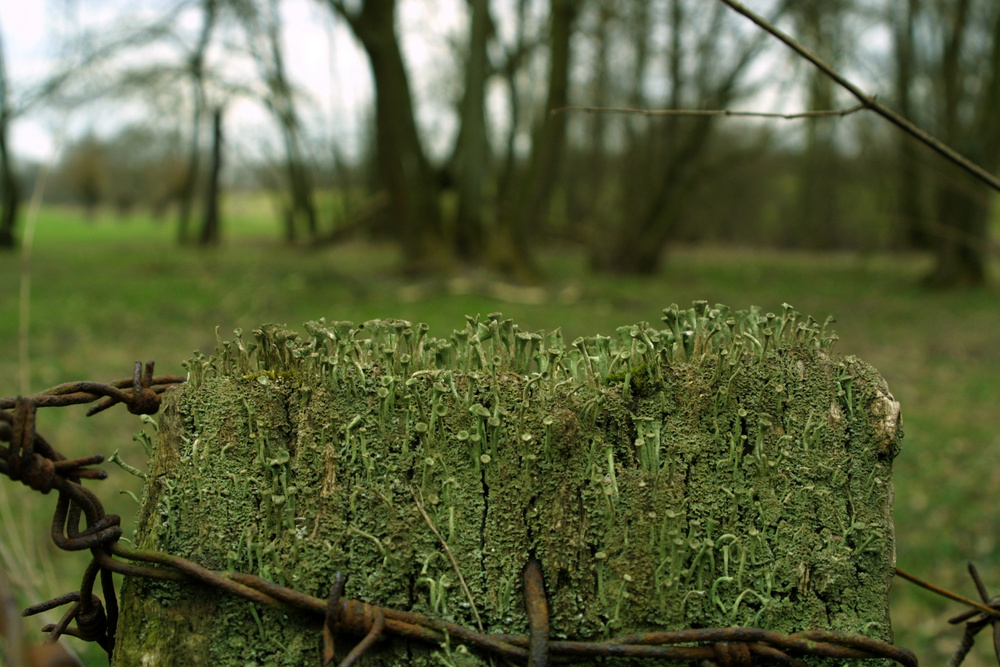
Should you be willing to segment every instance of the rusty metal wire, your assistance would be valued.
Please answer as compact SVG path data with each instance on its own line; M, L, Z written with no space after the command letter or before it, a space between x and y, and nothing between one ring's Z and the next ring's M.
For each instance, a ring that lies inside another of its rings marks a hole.
M1000 662L1000 596L990 597L974 565L969 562L968 570L972 579L983 602L979 603L925 581L896 567L896 574L938 595L966 604L971 609L950 619L949 623L954 625L965 623L964 633L959 645L948 660L947 667L958 667L962 663L974 644L975 635L987 626L992 626L994 650L999 664Z
M988 592L975 566L969 562L968 570L982 600L982 605L922 580L897 568L897 574L922 587L944 597L967 604L971 609L950 619L949 623L954 625L965 623L964 633L959 645L948 660L947 667L958 667L962 663L974 644L975 635L988 626L992 626L994 650L999 664L1000 662L1000 596L990 597Z
M962 662L974 643L974 638L976 634L987 626L992 626L993 642L995 654L1000 663L1000 617L984 613L976 613L975 609L949 619L950 624L966 623L962 642L949 660L948 667L956 667ZM1000 611L1000 596L991 598L974 565L969 562L968 569L971 577L984 604L995 611Z
M45 494L54 489L59 493L51 529L52 540L63 550L90 550L93 557L82 578L81 589L27 608L25 617L69 604L60 622L43 628L52 643L64 634L95 642L112 655L119 610L111 574L200 583L259 604L297 609L313 614L323 622L323 665L333 664L336 642L345 635L364 637L338 664L350 667L380 641L390 636L434 644L450 641L532 667L547 667L552 659L610 657L705 661L719 667L742 667L767 662L800 667L805 656L851 659L888 658L906 667L917 667L917 658L908 650L859 635L817 630L786 635L764 629L735 627L653 632L616 637L605 641L552 641L549 636L549 613L541 564L533 556L524 568L524 592L529 628L529 636L486 633L427 616L342 597L346 576L337 573L328 599L322 600L249 574L212 571L186 559L165 553L131 548L120 543L120 516L106 513L97 496L81 484L83 479L105 479L106 472L89 467L104 462L100 454L68 461L35 431L37 408L99 402L87 414L94 414L122 402L132 414L152 414L158 411L162 392L186 380L179 376L153 376L153 362L136 363L133 377L110 383L78 382L58 385L31 397L0 398L0 439L10 447L0 446L0 473ZM968 639L1000 614L1000 604L991 601L952 621L965 622ZM104 601L93 591L99 577ZM988 597L974 573L984 601Z
M0 640L0 663L13 666L28 667L83 667L78 659L63 645L57 642L37 643L24 641L21 615L5 572L0 567Z

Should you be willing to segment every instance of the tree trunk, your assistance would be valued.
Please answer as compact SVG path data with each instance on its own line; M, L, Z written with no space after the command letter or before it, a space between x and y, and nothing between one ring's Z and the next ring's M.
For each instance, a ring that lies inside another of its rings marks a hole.
M989 171L996 171L1000 166L1000 89L1000 9L993 6L987 33L990 37L986 68L977 66L974 72L979 74L975 87L967 80L967 61L962 58L966 51L982 41L971 22L981 20L968 0L957 0L950 16L940 66L940 75L943 94L943 140ZM938 192L936 231L934 247L935 266L924 282L935 287L967 287L984 285L989 279L989 220L991 208L989 200L974 193L963 191L965 184L954 180L954 174L947 174L941 181Z
M313 197L313 188L309 169L302 154L297 120L293 115L283 119L283 134L286 150L285 170L291 199L288 212L289 220L288 241L294 241L301 221L309 238L314 241L319 233L317 215Z
M608 115L603 113L592 113L586 119L586 147L581 147L581 159L567 171L567 214L575 236L587 242L592 240L598 235L605 216L612 213L603 203L608 196L609 146L607 141ZM598 21L593 38L596 43L595 48L593 81L589 104L596 107L612 106L609 53L613 46L612 30L616 24L616 9L609 3L602 3L598 9ZM645 24L638 34L629 35L637 41L644 41L646 29ZM644 58L637 57L636 69L642 69ZM637 11L645 13L647 5L639 2Z
M279 123L285 149L285 159L284 163L290 198L289 208L286 212L287 220L286 236L291 242L296 238L298 228L302 223L309 238L315 241L319 233L317 215L313 197L313 186L301 145L301 128L290 83L288 81L281 48L281 21L277 0L269 0L269 15L266 29L269 52L266 62L261 62L269 88L268 104Z
M465 62L465 87L460 109L460 129L451 174L458 191L458 209L455 227L455 240L457 256L464 261L473 262L482 258L485 248L484 212L485 208L484 190L489 169L490 151L486 130L485 93L488 60L487 49L493 29L488 0L468 0L471 14L471 22L467 56Z
M942 288L964 288L984 285L989 279L989 250L984 245L984 240L988 238L988 225L991 207L986 197L976 192L970 192L968 182L945 183L938 192L938 223L934 229L936 240L934 245L935 263L934 268L924 279L926 286ZM953 173L952 178L961 178L961 175Z
M209 177L205 194L205 211L199 239L199 245L216 245L220 242L219 187L219 179L222 167L222 150L223 134L222 125L223 111L221 107L216 107L213 112L213 141Z
M517 0L516 17L516 36L513 49L505 54L505 61L501 70L505 84L509 108L509 126L505 141L504 163L499 176L497 203L498 218L502 218L510 208L509 201L515 188L517 165L518 161L516 147L517 136L521 126L522 118L519 87L517 77L527 49L526 28L528 17L528 0Z
M797 215L789 223L791 227L790 235L793 239L793 247L815 250L828 250L836 248L839 244L838 219L838 191L839 177L837 171L836 149L833 139L834 120L826 119L811 119L808 126L806 144L801 159L801 167L798 171ZM827 104L810 105L811 109L819 110L833 108ZM832 102L832 96L822 95L822 99Z
M18 210L20 205L20 191L9 149L9 128L12 117L7 85L6 65L4 55L4 45L0 34L0 199L0 248L14 248L17 244L15 234Z
M798 171L797 214L787 222L786 235L792 247L822 250L836 247L838 239L838 180L834 134L839 121L825 118L806 119L806 142L801 157L801 166ZM792 13L803 41L826 62L835 65L839 51L836 32L842 21L840 3L835 0L808 0L793 4ZM807 108L814 111L829 110L834 107L834 83L823 73L811 67L807 73Z
M378 178L389 194L391 214L404 256L404 268L410 272L446 272L453 267L453 253L444 233L442 216L438 200L439 187L421 144L415 121L411 93L395 29L396 0L366 0L357 13L350 12L340 3L331 3L348 21L369 57L375 85L376 149Z
M921 171L918 164L917 143L912 137L900 132L898 138L898 157L897 234L898 244L905 248L931 248L931 238L926 229L922 202ZM916 52L914 42L915 19L919 10L919 0L908 0L904 3L895 3L892 21L894 28L894 53L896 65L895 94L899 112L903 117L919 122L914 113L913 95L914 61Z
M589 642L639 632L751 625L785 633L828 628L890 640L887 598L894 562L890 467L899 447L899 406L873 368L853 358L840 360L829 354L830 334L790 312L769 319L758 313L733 313L740 338L726 324L729 311L697 304L690 310L667 309L665 328L625 327L623 348L597 336L566 347L559 335L524 335L508 320L472 321L443 346L400 320L308 325L305 339L272 326L254 331L254 341L224 342L211 359L192 360L190 380L166 395L135 538L138 548L179 555L213 570L254 574L317 599L322 610L337 571L348 576L337 614L341 631L372 623L350 613L355 600L497 633L528 634L523 572L531 559L540 566L549 612L548 635ZM113 665L320 664L321 619L285 609L257 606L202 585L127 578ZM388 633L364 659L364 665L492 665L490 656L452 632L425 643ZM338 633L338 660L358 641Z
M570 48L574 22L580 6L573 0L551 0L550 37L549 87L543 115L535 132L530 159L513 208L506 211L499 220L499 235L492 251L491 264L502 271L523 280L533 281L538 279L540 272L535 262L530 233L544 223L553 189L558 177L565 141L567 114L550 114L553 109L567 106L569 97L569 73L571 58Z
M192 133L188 159L188 166L179 193L178 227L177 236L178 242L185 245L189 240L190 220L195 201L198 181L201 146L201 125L204 113L205 101L205 57L215 24L217 5L217 0L204 0L203 7L204 15L202 29L195 50L190 59L189 72L191 79L194 108L192 114Z
M612 274L653 275L660 270L664 251L674 232L678 218L696 186L697 171L692 169L711 137L714 121L710 118L696 118L683 125L684 131L677 147L660 167L663 171L653 183L652 194L647 194L631 207L634 213L627 216L602 247L596 248L592 256L592 264L595 269Z
M13 170L12 160L8 149L8 120L3 109L0 109L0 189L2 189L2 203L0 203L0 248L14 248L17 244L15 233L18 211L20 204L20 194L16 176Z
M630 151L623 158L619 221L606 226L606 232L595 240L591 253L591 265L596 270L610 273L649 275L659 270L664 253L707 169L725 162L733 156L709 158L715 125L711 117L687 118L671 116L648 124L644 130L632 128ZM760 42L754 39L741 43L735 53L729 43L724 49L726 8L720 4L708 16L707 22L699 27L698 21L704 20L705 12L687 10L683 0L671 0L667 17L670 39L664 51L666 56L665 69L670 74L667 104L671 108L692 108L715 109L726 108L740 94L740 79L759 50ZM730 53L728 60L720 60L719 53ZM692 35L701 37L691 45Z
M195 94L195 111L193 112L192 135L189 151L187 168L179 190L178 204L177 235L177 242L183 245L189 243L191 215L196 195L199 172L201 133L200 127L202 120L204 101L203 90L198 90Z

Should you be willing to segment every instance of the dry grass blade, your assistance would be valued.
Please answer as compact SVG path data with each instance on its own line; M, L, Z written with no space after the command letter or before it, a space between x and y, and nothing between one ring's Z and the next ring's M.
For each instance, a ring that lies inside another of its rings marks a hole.
M440 533L435 526L424 508L422 500L422 493L418 499L418 494L411 486L410 490L417 508L427 524L438 539L447 555L458 578L464 593L470 605L471 610L476 620L477 626L480 632L484 632L482 622L473 598L455 558L450 548Z

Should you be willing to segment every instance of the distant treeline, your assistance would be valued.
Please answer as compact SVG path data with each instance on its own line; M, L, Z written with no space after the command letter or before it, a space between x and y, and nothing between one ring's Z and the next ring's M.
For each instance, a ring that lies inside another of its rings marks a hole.
M540 241L557 238L585 247L594 270L627 274L653 274L676 243L748 244L783 248L932 251L936 259L931 284L978 285L987 280L994 194L867 111L794 120L643 114L642 110L838 111L855 103L838 85L721 2L702 0L469 0L456 4L464 20L443 25L415 19L414 0L327 1L318 5L337 35L350 35L369 61L374 90L364 130L349 143L365 150L348 151L288 71L280 0L198 0L146 23L120 23L114 40L75 41L85 64L55 87L50 104L83 86L92 95L142 101L152 109L148 125L127 125L114 136L87 135L66 146L50 187L49 199L128 212L138 206L176 215L180 241L217 242L226 232L214 199L222 186L267 189L280 201L277 233L288 242L326 243L357 234L382 234L398 243L408 271L447 271L466 263L526 280L540 278L534 255ZM772 0L756 8L835 68L857 79L879 99L987 170L1000 170L1000 8L996 0ZM270 140L228 142L226 109L246 100L260 106L274 121ZM415 33L449 55L414 69L404 48ZM109 64L108 53L121 54L146 55L142 67ZM337 205L321 204L315 192L351 192L351 197L325 197Z
M806 165L807 155L803 145L787 147L749 142L761 133L761 121L728 121L732 126L718 128L717 166L711 176L694 184L672 230L671 242L688 245L706 244L810 250L901 251L929 249L936 235L930 214L933 191L920 192L921 219L902 219L899 209L898 160L887 132L846 156L835 151L823 156L823 182L808 201L802 201L817 165ZM175 216L182 197L187 161L177 150L178 142L147 127L129 127L107 140L90 134L66 147L46 183L45 201L79 207L87 217L106 211L124 217L142 211L162 220ZM597 267L602 243L632 211L624 202L621 173L633 174L632 190L656 189L650 174L637 173L634 155L612 151L598 156L571 141L550 207L536 232L540 239L588 248ZM349 165L310 165L316 189L331 196L317 196L319 231L315 240L337 240L348 236L391 237L394 223L386 217L385 197L380 197L371 160ZM280 200L283 194L276 164L252 164L243 162L225 172L224 187L241 192L270 192ZM985 206L990 206L991 193L948 169L931 155L923 155L919 167L938 179L951 178ZM441 197L446 216L454 216L456 198L445 174L441 174ZM25 165L21 171L24 190L30 192L40 165ZM281 234L282 226L276 221L275 234Z

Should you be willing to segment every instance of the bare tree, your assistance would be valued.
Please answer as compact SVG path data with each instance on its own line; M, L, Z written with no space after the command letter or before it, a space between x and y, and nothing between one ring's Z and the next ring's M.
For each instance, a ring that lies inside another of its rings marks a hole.
M357 10L350 9L340 0L327 0L330 6L346 20L368 55L375 85L376 161L381 183L388 193L392 218L397 227L407 269L411 271L447 271L453 263L453 253L444 233L437 180L424 151L415 122L412 96L395 28L396 0L364 0Z
M13 248L16 244L14 232L20 200L20 193L9 148L9 128L13 115L9 97L2 31L0 29L0 196L2 200L0 204L0 248Z
M199 244L204 245L217 245L220 239L219 192L220 192L219 179L222 167L223 123L223 109L220 105L213 109L213 138L209 176L205 194L205 207L202 226L199 236Z
M922 204L922 176L918 161L917 145L912 138L900 133L897 138L898 168L898 187L896 237L903 247L930 248L930 238L924 224L924 212ZM915 118L914 89L915 68L917 64L915 24L920 11L920 0L907 0L892 4L889 20L893 28L893 52L895 63L895 103L901 115L907 118Z
M517 160L516 141L522 125L524 115L518 76L534 46L529 38L527 27L528 20L529 0L516 0L514 38L512 45L500 44L503 51L503 61L497 68L498 75L502 78L506 88L508 109L508 128L504 143L504 159L497 183L497 202L506 202L511 196L514 188Z
M804 146L798 178L798 198L794 220L787 228L795 238L794 246L827 249L836 245L839 212L838 197L840 181L837 171L837 159L838 151L834 133L843 122L840 118L816 118L806 121ZM842 32L847 9L844 0L800 0L790 5L789 12L802 40L827 63L836 66L841 54L849 51L842 43ZM806 102L808 110L827 110L835 108L835 83L815 68L808 68L806 75Z
M611 119L607 114L595 113L587 117L580 148L581 155L569 163L567 203L567 212L571 218L583 225L582 233L590 238L598 231L592 228L595 218L593 214L600 206L606 192L604 185L609 174L608 164L609 153L608 130ZM622 37L615 30L623 22L620 16L620 4L612 0L600 0L591 4L590 17L592 24L588 29L581 25L579 31L588 37L591 44L592 60L586 63L588 70L593 72L587 97L593 106L609 106L613 103L610 59L617 49L615 39ZM629 37L636 39L636 53L645 51L645 39L649 31L644 29ZM631 3L629 7L640 14L648 11L648 3ZM641 70L640 64L649 60L643 55L635 58L636 69Z
M466 261L477 261L483 257L486 241L486 232L484 228L485 190L490 172L490 149L487 132L485 96L489 67L487 50L494 28L488 0L467 0L471 16L464 73L464 89L459 111L460 127L450 168L451 176L458 192L458 209L455 224L455 247L458 257Z
M7 69L2 26L0 26L0 248L14 248L17 244L15 233L18 213L21 202L21 194L10 148L9 135L11 123L17 118L58 90L73 70L69 67L56 73L36 86L33 90L21 91L20 99L15 103Z
M566 137L566 114L551 114L553 110L566 106L569 98L571 51L571 40L580 5L576 0L550 0L548 91L542 115L534 132L531 153L512 207L505 207L498 221L498 235L492 246L490 263L501 271L525 280L536 280L539 274L531 244L532 233L543 221L559 174Z
M208 65L208 53L217 32L224 12L237 13L242 7L240 0L192 0L170 4L150 17L121 15L113 19L113 29L104 24L67 36L63 50L74 55L75 64L61 68L52 88L60 93L50 99L52 106L66 109L121 100L142 101L153 115L169 104L169 114L165 118L178 119L178 109L191 111L189 131L177 134L175 144L185 144L186 164L179 180L171 173L169 191L159 197L161 209L169 199L178 203L177 238L181 244L192 240L191 219L200 180L200 162L203 150L201 128L209 98L216 95L223 98L246 93L245 88L222 80L221 75ZM201 12L201 24L194 39L189 38L183 19L195 12ZM177 172L176 156L172 156L171 172ZM109 160L109 164L122 165L125 160ZM118 187L119 195L127 189Z
M312 239L316 238L319 231L313 193L312 178L303 147L302 129L296 104L296 96L286 71L281 40L281 21L279 9L279 0L267 0L265 7L247 12L247 27L251 34L251 48L267 90L263 101L278 123L285 151L284 167L290 201L285 212L286 239L291 242L296 239L299 227L304 225L307 235Z
M936 100L928 100L927 105L934 110L933 122L940 138L989 172L995 173L1000 166L1000 73L1000 5L990 0L936 0L924 4L924 28L936 32L937 44L928 49L935 59L929 65L935 85L934 92ZM935 267L926 279L933 286L957 286L980 285L988 280L988 221L991 210L990 201L980 189L949 169L938 185L936 220L933 224Z
M716 136L714 118L670 116L631 127L621 159L618 214L601 222L602 232L592 243L592 266L598 270L616 273L651 274L658 270L665 247L674 237L696 190L708 179L707 174L733 158L710 148ZM668 0L664 5L651 5L661 11L650 13L648 23L635 29L658 30L670 37L660 51L663 71L667 73L666 107L673 109L724 109L750 91L744 75L761 50L763 37L738 29L720 4L707 9L700 3L687 0ZM656 105L644 81L639 81L631 88L632 103L638 106ZM645 40L636 40L639 56Z
M205 65L206 53L211 40L218 12L218 0L202 0L202 9L203 13L202 26L198 39L188 58L187 68L190 79L193 104L190 141L187 172L180 191L178 218L178 241L185 244L188 240L191 212L198 181L201 148L200 131L204 112L206 92L206 76Z
M199 187L205 179L200 165L206 151L202 130L207 108L223 106L238 98L250 99L265 106L276 121L284 147L283 184L291 202L286 222L286 237L294 238L297 227L303 227L311 237L317 234L317 221L310 174L296 103L298 98L286 71L281 40L282 26L278 0L180 0L148 19L144 15L127 22L123 15L115 20L121 28L77 35L73 44L88 67L74 75L62 104L75 105L109 99L143 100L153 109L165 103L171 104L170 115L175 118L178 105L191 111L186 176L179 190L178 237L182 244L193 237L200 241L205 234L192 234L190 227ZM233 60L257 64L257 76L248 76L219 65L220 60ZM132 55L127 66L109 64L110 56ZM193 31L186 20L200 12L200 25Z

